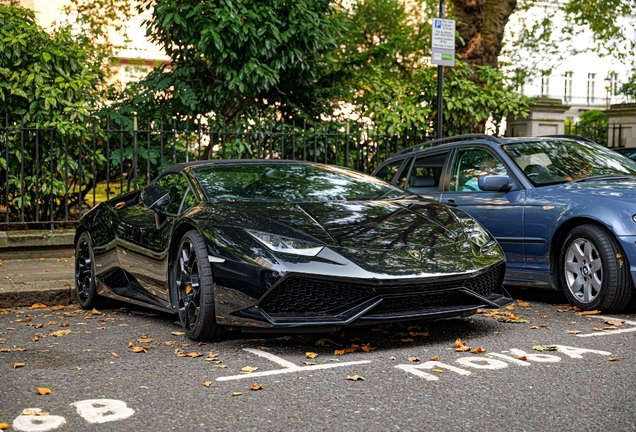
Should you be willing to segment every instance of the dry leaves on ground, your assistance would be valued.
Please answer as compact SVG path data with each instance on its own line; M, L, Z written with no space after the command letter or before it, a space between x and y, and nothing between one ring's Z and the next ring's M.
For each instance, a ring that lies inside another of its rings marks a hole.
M42 395L46 395L51 393L51 389L49 388L37 388L37 390L38 394Z
M608 361L617 361L621 360L617 357L612 357L608 358Z
M603 322L609 325L614 326L622 326L623 324L627 320L621 319L604 319Z
M13 367L14 369L18 368L26 366L25 365L25 363L14 363Z
M430 358L431 361L439 361L439 356L437 355L435 356Z
M558 347L556 346L548 346L536 345L538 346L533 346L532 349L538 351L558 351Z
M243 374L249 374L259 369L257 367L246 366L242 368L240 373Z
M361 346L361 350L364 352L370 352L376 349L374 348L376 347L371 347L370 343L366 343L368 344L364 344Z
M363 381L365 380L363 376L357 375L353 375L355 376L347 376L346 380L359 381Z
M242 392L232 392L231 395L233 397L242 395Z
M58 331L53 332L48 336L52 336L57 337L66 335L71 333L73 331L69 330L60 330Z
M566 333L569 334L579 334L582 332L579 330L567 330Z
M210 381L206 381L202 384L206 387L210 387L212 384L212 382Z
M527 361L527 357L522 355L517 355L519 356L515 356L516 359L524 361Z
M478 354L482 354L486 352L486 350L480 347L473 349L470 350L471 353Z
M184 357L195 358L203 356L203 354L198 352L192 352L184 351L180 349L176 349L175 352L179 357Z
M577 307L574 307L574 310L577 315L583 315L581 316L592 315L597 315L601 314L601 311L595 310L587 311L583 311Z
M11 426L8 423L4 422L0 422L0 430L5 430L9 428ZM0 262L1 264L1 260Z
M457 338L454 344L456 353L457 352L462 352L469 351L470 349L470 347L466 346L466 342L462 342L460 338Z
M175 331L170 333L173 335L178 336L186 335L185 334L187 333L180 331Z
M418 362L421 360L417 357L410 357L409 356L408 361L413 362Z
M532 306L531 303L521 300L516 300L517 304L517 306L525 308L530 308Z
M254 391L262 390L265 387L262 385L260 385L256 383L253 383L249 388L249 390Z
M422 331L420 332L410 332L409 335L414 337L419 336L429 336L429 333L427 332Z
M318 355L317 353L313 352L306 352L305 354L307 358L313 359L317 357Z

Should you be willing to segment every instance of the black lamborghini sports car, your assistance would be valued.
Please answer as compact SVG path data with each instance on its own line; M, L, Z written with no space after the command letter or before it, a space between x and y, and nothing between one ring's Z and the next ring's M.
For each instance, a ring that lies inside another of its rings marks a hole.
M83 308L93 308L104 296L178 314L187 336L198 341L222 336L227 330L258 331L335 331L340 327L428 317L466 316L483 307L499 307L512 302L501 285L505 272L504 254L492 236L466 213L404 192L382 180L341 167L305 162L262 160L184 162L170 167L145 188L99 204L80 219L75 238L76 292Z

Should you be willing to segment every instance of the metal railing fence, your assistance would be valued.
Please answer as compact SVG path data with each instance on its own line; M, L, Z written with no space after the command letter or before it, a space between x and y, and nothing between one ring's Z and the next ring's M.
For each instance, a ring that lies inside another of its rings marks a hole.
M240 159L253 158L307 160L343 166L369 173L396 151L431 139L429 129L414 129L385 134L374 128L352 123L320 122L287 123L264 121L219 122L206 118L164 121L123 121L95 118L90 123L63 130L10 120L7 116L0 127L0 229L20 225L36 228L50 228L71 225L78 221L81 215L98 203L142 187L173 163L207 159Z

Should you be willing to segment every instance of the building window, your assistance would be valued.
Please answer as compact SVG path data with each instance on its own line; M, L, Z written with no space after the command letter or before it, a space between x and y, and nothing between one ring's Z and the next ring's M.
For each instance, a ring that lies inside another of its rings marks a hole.
M587 103L592 105L595 101L595 84L596 74L594 73L588 73L587 88Z
M611 72L610 75L611 79L610 92L610 96L614 96L618 95L619 86L618 83L618 74L615 72Z
M545 96L545 97L549 96L549 74L544 72L541 79L541 96Z
M572 82L573 72L569 71L564 73L564 101L567 103L572 101Z

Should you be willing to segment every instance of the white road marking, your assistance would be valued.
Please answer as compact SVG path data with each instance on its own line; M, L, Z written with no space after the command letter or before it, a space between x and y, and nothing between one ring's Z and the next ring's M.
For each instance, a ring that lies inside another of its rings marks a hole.
M532 361L547 363L554 363L559 362L562 360L559 356L547 354L533 354L527 353L521 350L512 348L514 349L510 349L510 353L516 356L523 356L527 358L527 360Z
M284 367L284 369L273 370L253 373L230 376L220 377L215 378L218 381L224 381L244 379L297 372L311 371L328 369L332 368L371 363L371 361L357 361L341 363L325 364L306 366L300 366L274 355L270 353L265 352L248 348L244 348L244 351L263 357Z
M88 423L103 423L121 420L131 416L136 412L131 408L129 408L125 402L119 400L107 399L92 399L90 400L84 400L73 403L70 405L75 407L79 415L85 419Z
M12 423L13 428L18 431L29 432L43 432L52 430L58 428L66 423L65 417L50 415L43 416L33 415L20 415ZM42 410L38 408L30 408L22 412L34 411L41 412Z
M611 355L611 352L583 348L579 348L560 345L555 345L560 353L564 354L570 357L579 359L583 358L581 354L588 353L593 353L606 356Z
M577 334L576 337L583 337L606 336L614 334L633 332L636 332L636 322L627 320L623 323L635 326L631 328L612 330L609 333L597 331L592 333L584 334ZM600 315L590 315L589 318L606 319L617 319L615 318L602 316Z
M500 358L517 365L527 367L531 365L528 361L517 359L513 357L502 354L494 353L487 353L487 356Z
M463 357L455 360L456 362L464 366L472 367L478 369L494 370L499 369L507 368L508 364L503 361L485 357Z
M404 364L396 365L395 368L401 369L407 372L411 373L415 375L423 378L429 381L436 381L440 379L435 375L423 372L419 369L428 369L428 370L436 368L441 369L445 369L457 373L461 375L466 376L472 373L463 369L448 365L438 361L429 361L419 365L415 364Z

